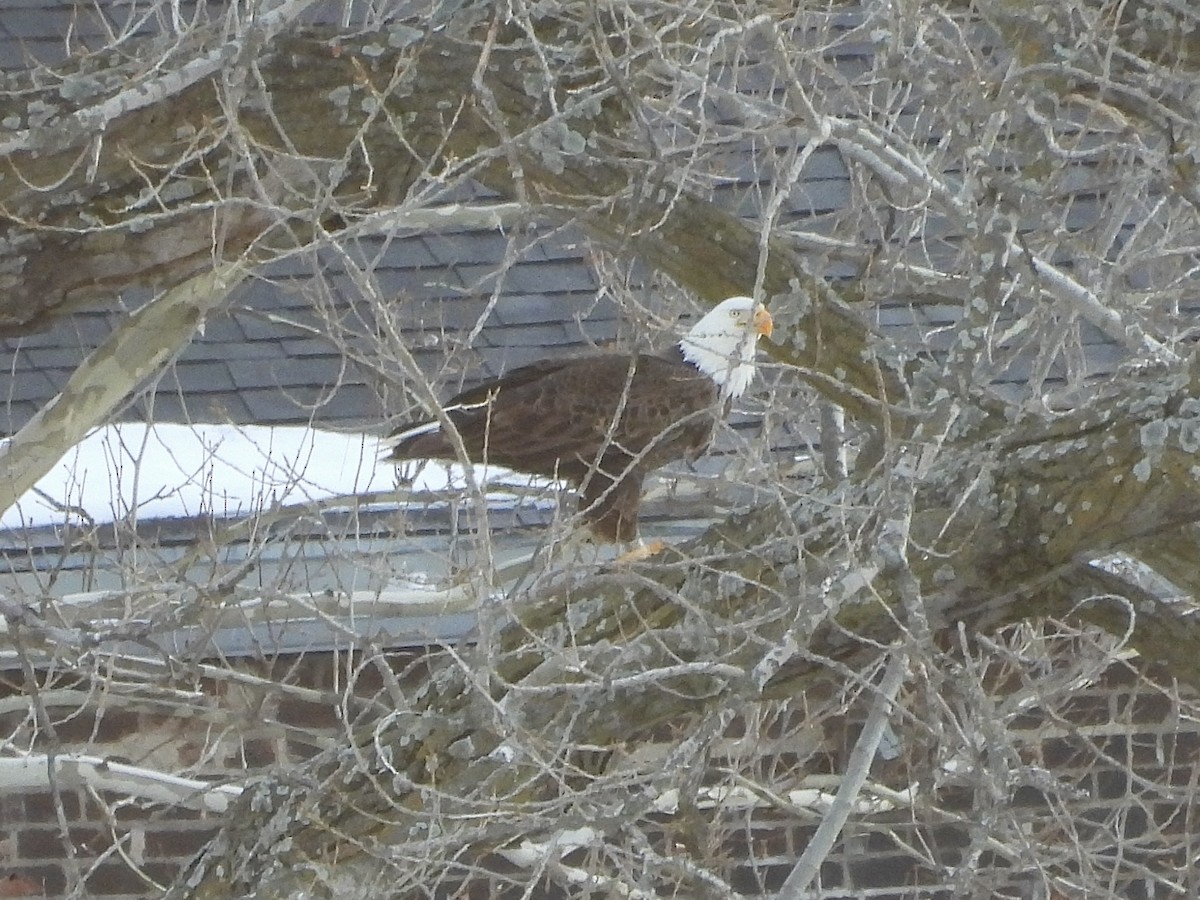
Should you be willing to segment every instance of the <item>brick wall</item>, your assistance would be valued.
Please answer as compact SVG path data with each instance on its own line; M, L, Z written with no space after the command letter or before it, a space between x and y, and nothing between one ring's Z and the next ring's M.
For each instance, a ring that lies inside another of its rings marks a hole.
M215 831L216 821L191 810L140 805L115 806L121 799L112 796L94 800L84 788L66 787L55 793L32 792L0 798L0 860L9 878L26 881L28 893L9 896L65 896L69 875L84 886L84 897L139 898L158 895L155 883L166 886ZM68 826L66 839L59 823L58 804Z
M821 871L821 896L870 898L1045 897L1045 872L1068 886L1074 873L1107 879L1116 898L1200 897L1191 833L1200 833L1200 708L1120 661L1052 703L1028 705L1002 719L1010 772L1001 797L986 798L974 773L946 766L947 758L973 758L927 739L920 720L898 725L904 752L892 761L876 761L871 780L899 792L920 782L914 803L854 817ZM0 676L0 740L45 752L57 737L58 746L200 779L237 781L259 772L298 764L345 734L338 699L347 692L370 696L382 689L378 673L344 656L314 655L239 665L249 682L197 677L172 688L195 692L192 703L179 707L163 687L139 691L110 677L98 687L44 675L40 688L49 723L30 714L19 672ZM62 896L74 883L85 898L149 898L170 883L219 826L219 817L201 811L96 792L62 774L55 792L32 790L0 796L0 896ZM656 816L656 847L664 856L695 854L721 861L721 875L745 896L769 895L781 885L819 822L819 811L723 802L711 803L701 826L666 813ZM727 772L739 768L781 796L819 775L836 776L857 733L858 705L827 696L828 710L819 716L801 703L731 726L702 783L728 787ZM459 887L470 897L519 897L523 890L483 876ZM392 661L406 682L421 677L410 652ZM996 678L992 700L1002 706L1012 686ZM543 882L535 898L567 896ZM977 748L979 766L994 766L985 748ZM747 752L770 748L746 769ZM292 693L286 685L300 686L323 695ZM916 709L921 699L914 694L904 702ZM1006 852L1026 841L1026 854Z
M338 707L333 701L347 677L347 658L325 654L278 658L269 663L243 662L237 668L252 678L329 692L330 703L289 695L287 688L200 677L174 685L192 695L190 701L158 689L145 690L109 677L99 687L42 673L40 689L47 722L32 713L19 671L0 674L0 740L38 752L75 751L211 782L239 782L248 776L301 762L341 735ZM9 878L12 891L37 889L28 896L62 897L71 884L82 885L83 896L122 900L158 896L158 885L168 885L216 831L220 817L203 811L92 791L68 774L58 774L58 789L9 792L0 798L0 897ZM379 679L368 673L358 681L364 695L378 691Z

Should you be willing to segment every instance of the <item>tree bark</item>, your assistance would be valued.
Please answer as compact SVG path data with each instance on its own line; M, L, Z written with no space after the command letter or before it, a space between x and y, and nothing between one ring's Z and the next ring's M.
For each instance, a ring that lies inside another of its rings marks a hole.
M278 896L325 889L349 861L428 854L438 828L437 854L477 861L529 832L531 817L553 830L584 823L601 829L648 809L659 772L608 767L579 753L567 753L570 777L547 761L549 738L605 757L661 727L697 734L745 705L794 696L823 680L860 672L896 641L960 627L970 634L1045 615L1088 621L1128 641L1149 662L1200 689L1195 609L1099 564L1108 553L1123 552L1195 596L1200 419L1195 368L1174 359L1071 413L1031 412L985 398L966 410L953 390L916 390L857 315L828 288L808 278L792 246L759 235L706 197L691 192L637 135L640 83L610 79L587 34L572 37L585 52L571 81L530 88L530 51L482 27L470 35L386 33L342 37L317 32L271 37L201 77L179 77L185 56L113 66L111 82L78 75L67 94L86 97L96 115L77 115L33 146L12 146L0 195L6 217L0 252L0 334L29 333L79 305L104 301L120 288L180 286L223 263L258 263L392 208L466 175L541 216L577 223L609 248L628 250L709 300L750 291L807 297L808 311L770 351L797 378L885 437L851 476L734 517L663 559L580 579L570 573L501 609L492 642L437 658L408 707L362 727L353 745L325 755L301 775L267 778L246 792L220 835L172 897ZM1121 333L1125 320L1022 244L1015 233L983 244L996 259L1019 256L1067 308ZM167 357L196 322L189 312L121 383L121 391ZM113 103L130 81L162 96L150 106ZM62 88L31 88L25 104L62 105ZM903 568L886 556L898 528L908 545ZM922 186L952 206L960 196L940 181ZM219 46L216 33L197 36L191 54ZM1158 346L1131 332L1129 345L1151 354ZM1046 51L1023 25L1012 39ZM868 164L892 174L881 148ZM999 295L1004 278L975 285Z
M767 700L793 698L818 683L864 669L898 638L919 627L938 633L960 627L970 635L1038 616L1074 618L1127 637L1145 661L1200 689L1200 627L1187 604L1171 603L1089 561L1194 522L1200 509L1186 469L1197 430L1191 382L1176 380L1174 395L1162 395L1163 381L1146 380L1142 393L1055 423L1032 418L996 449L989 471L978 469L976 451L944 450L927 480L915 482L909 568L896 573L882 557L860 559L853 570L838 555L847 529L884 529L874 516L873 482L844 495L833 513L827 495L743 515L711 530L678 558L555 585L514 606L493 647L481 647L465 664L453 657L432 669L428 690L407 709L363 738L356 753L330 754L300 792L272 781L249 793L221 841L195 869L196 897L216 897L253 888L266 898L314 888L322 871L366 848L390 846L425 816L431 792L441 798L439 813L465 816L495 804L502 812L484 833L469 829L447 840L481 855L527 833L529 812L544 808L573 821L552 769L507 750L513 735L553 735L567 744L610 749L667 725L683 734L724 712ZM913 622L899 579L915 577L924 622ZM288 850L281 854L255 854L263 829L274 829ZM702 571L687 565L689 558L705 560ZM1082 439L1099 428L1103 442ZM593 771L596 786L612 774ZM563 649L568 627L572 652ZM486 671L486 686L472 680Z
M427 35L416 48L389 48L387 33L345 38L327 32L279 37L250 64L236 57L225 67L148 106L114 114L100 131L64 128L53 140L8 154L12 177L0 181L0 204L9 216L1 249L0 337L42 330L62 314L139 286L162 290L211 267L214 259L264 261L311 240L316 228L334 232L377 210L404 205L415 184L442 175L429 167L442 157L467 159L477 180L550 216L578 221L599 241L617 250L632 251L707 300L754 292L760 239L736 217L671 185L663 168L630 149L618 165L610 146L625 146L632 111L619 94L584 95L555 116L523 84L525 53L440 34ZM767 348L819 391L866 421L878 422L901 395L898 378L874 357L865 325L828 290L805 275L792 252L776 239L769 246L764 290L768 296L801 290L812 306L783 344ZM586 139L583 148L555 146L536 137L559 129ZM489 85L489 102L484 104L475 85L481 77ZM672 192L667 210L655 198L658 189Z
M0 511L8 509L54 467L66 449L76 446L91 430L105 423L135 389L163 367L189 342L208 314L216 309L246 274L235 265L221 265L217 269L194 276L132 314L77 368L62 391L0 449Z

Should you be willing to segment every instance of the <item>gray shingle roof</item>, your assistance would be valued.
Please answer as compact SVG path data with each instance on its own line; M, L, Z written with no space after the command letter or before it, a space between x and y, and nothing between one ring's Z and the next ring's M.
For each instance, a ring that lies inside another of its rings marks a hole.
M122 411L121 419L319 425L354 428L374 427L410 406L401 377L374 364L374 311L332 253L280 261L237 292L226 315L214 316L147 396ZM361 241L353 250L368 267L372 287L401 325L406 343L423 370L449 393L463 386L464 379L486 377L550 355L576 352L617 338L621 321L615 301L599 293L586 239L568 228L506 236L495 231L465 230L404 236L382 236ZM146 34L168 25L155 14L142 19L150 4L101 4L107 22L101 22L95 5L58 0L9 0L0 19L0 68L15 69L60 62L71 47L102 47L108 30ZM0 393L0 434L15 432L61 388L80 359L103 341L123 315L115 307L75 313L44 333L0 341L0 370L10 374ZM812 185L799 193L804 210L827 207L845 195L844 174L835 154L819 154ZM309 8L309 20L338 20L345 4L332 2ZM325 318L340 319L348 348L329 338ZM328 294L313 291L311 278L318 267L328 283ZM731 183L761 176L731 171ZM136 294L121 299L132 308L147 298ZM186 20L194 6L184 3L179 11ZM730 157L738 169L745 161Z
M573 353L618 338L646 342L644 323L602 291L590 245L579 231L557 228L499 231L470 229L368 237L347 248L367 273L370 297L344 270L345 260L326 250L277 262L237 292L226 315L215 315L148 394L121 412L123 419L319 425L327 427L382 430L389 420L403 419L413 405L406 374L385 359L377 343L380 315L393 316L414 359L445 397L471 379L486 377L547 356ZM10 376L0 390L0 433L14 432L51 398L69 376L78 360L106 337L123 313L110 309L76 313L45 333L0 342L0 368ZM87 15L72 20L71 4L48 0L18 0L0 14L0 65L23 66L34 49L42 59L61 58L66 22L83 38L100 34ZM829 145L815 152L782 207L782 224L818 235L833 235L838 213L852 201L846 161ZM957 302L897 295L871 308L885 345L928 353L943 351L963 310ZM776 182L782 149L756 146L753 152L729 150L712 162L712 183L717 201L754 216ZM814 432L811 422L767 418L769 444L789 456L801 453ZM1088 325L1078 329L1091 371L1107 371L1122 357L1118 348ZM926 216L922 221L922 251L951 258L959 250L945 223ZM766 66L738 70L739 91L776 95L775 77ZM756 429L762 408L750 397L733 420L737 428ZM998 381L1019 384L1028 374L1032 357L1025 355L997 375ZM1072 227L1095 217L1097 206L1082 196L1068 207ZM870 48L848 44L837 49L849 77ZM858 277L850 263L822 259L822 276ZM721 460L698 462L699 471L715 471ZM340 2L318 9L317 15L337 14ZM768 371L759 386L782 380ZM785 376L780 390L798 390ZM123 297L130 306L146 298Z
M367 361L355 361L328 335L322 316L345 317L347 339L369 334L374 315L358 289L336 270L324 269L334 295L328 308L305 291L313 265L291 260L272 269L235 294L228 315L214 316L160 381L151 408L144 402L125 409L122 418L276 424L314 422L333 427L374 427L390 413L408 404L380 383L381 373ZM547 252L540 244L497 279L493 276L510 250L508 241L495 234L475 232L372 241L381 256L372 271L373 284L403 327L406 342L430 377L445 367L448 352L463 355L452 365L448 389L456 389L464 371L488 376L551 354L574 352L617 335L617 310L612 300L596 300L596 283L577 240L563 241ZM112 310L90 310L67 317L45 333L0 341L0 367L11 375L0 411L0 431L14 432L60 389L83 355L101 343L122 315ZM476 328L480 331L468 347L465 337Z

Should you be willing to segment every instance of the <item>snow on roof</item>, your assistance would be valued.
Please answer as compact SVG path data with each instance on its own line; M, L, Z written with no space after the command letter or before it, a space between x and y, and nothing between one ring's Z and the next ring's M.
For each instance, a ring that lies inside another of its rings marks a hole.
M284 505L298 505L365 496L396 502L397 473L395 464L381 459L378 438L363 433L341 433L297 426L120 423L99 428L63 456L55 468L14 506L0 515L0 529L13 530L56 525L80 519L93 523L175 518L233 518ZM415 495L461 487L468 481L461 466L427 463L406 467L413 477L405 485L405 493ZM475 483L489 480L496 485L530 483L528 477L474 467Z
M257 426L121 423L99 428L64 455L54 469L0 518L0 542L20 548L36 528L55 532L64 525L138 524L152 521L244 518L268 508L320 506L324 512L367 507L382 512L451 503L469 481L487 485L489 511L529 504L519 489L544 481L493 467L473 466L471 480L462 466L433 462L396 465L380 458L379 438L364 433L340 433L296 426ZM204 622L171 629L131 644L116 633L98 644L99 651L126 655L144 653L147 644L182 656L251 655L263 652L308 652L350 647L364 634L390 648L459 639L473 627L478 596L473 585L435 583L419 568L414 575L401 561L396 576L366 590L352 578L334 578L338 588L310 584L299 593L254 597L206 610ZM76 580L64 578L55 581L64 621L119 622L123 592L112 586L75 594ZM16 652L0 647L0 670L13 666ZM409 549L398 553L420 556L420 539L402 536ZM361 569L366 548L358 546L358 556L347 561ZM553 492L541 492L534 505L553 503ZM99 586L103 580L96 573L84 581ZM108 610L116 598L118 614ZM0 618L0 635L8 630Z

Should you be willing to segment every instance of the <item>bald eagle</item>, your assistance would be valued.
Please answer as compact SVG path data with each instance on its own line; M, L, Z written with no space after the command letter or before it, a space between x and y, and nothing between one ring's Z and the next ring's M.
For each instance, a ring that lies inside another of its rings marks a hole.
M726 299L703 316L669 352L660 355L604 353L534 363L460 393L445 404L444 413L457 431L470 461L571 482L580 492L580 512L596 539L627 544L637 539L637 517L645 474L673 460L695 458L708 447L717 421L727 413L731 401L744 393L754 376L757 337L771 334L772 320L766 308L746 296ZM400 427L386 441L389 460L434 459L462 461L441 420L426 420Z

